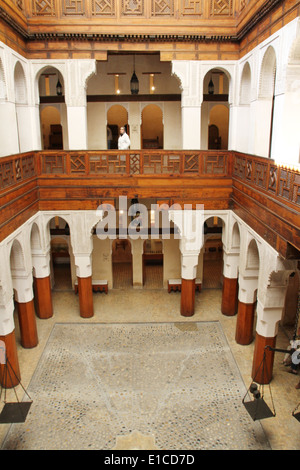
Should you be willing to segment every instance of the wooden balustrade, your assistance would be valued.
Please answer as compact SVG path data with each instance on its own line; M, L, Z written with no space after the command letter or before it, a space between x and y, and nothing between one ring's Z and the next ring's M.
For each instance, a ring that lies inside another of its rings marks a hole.
M213 210L232 209L249 225L283 256L294 257L293 249L300 250L299 214L300 198L300 172L295 169L277 165L273 160L232 151L141 150L117 151L119 150L73 151L58 150L31 152L0 158L0 241L39 210L89 210L96 209L100 203L112 201L120 195L143 198L158 198L168 203L203 203L206 209Z
M157 150L131 150L129 151L85 151L81 152L73 151L68 152L64 151L48 151L40 152L36 155L39 160L39 176L52 175L74 175L85 176L106 175L114 175L118 176L125 175L150 175L154 176L163 175L223 176L231 177L231 161L232 157L231 152L225 151L185 151L181 150L177 151Z

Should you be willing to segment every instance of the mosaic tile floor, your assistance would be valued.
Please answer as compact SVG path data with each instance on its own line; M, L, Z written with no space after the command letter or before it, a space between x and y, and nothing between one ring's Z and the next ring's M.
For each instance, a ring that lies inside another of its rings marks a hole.
M252 421L241 402L246 389L219 321L203 322L103 324L97 323L55 323L27 390L34 401L24 425L14 424L10 428L3 445L2 449L153 449L187 449L270 449L261 423Z

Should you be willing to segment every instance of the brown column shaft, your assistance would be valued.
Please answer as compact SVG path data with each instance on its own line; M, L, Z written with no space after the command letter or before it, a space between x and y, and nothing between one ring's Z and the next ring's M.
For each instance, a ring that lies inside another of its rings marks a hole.
M79 278L78 276L78 292L79 296L80 314L81 317L86 318L92 317L94 314L93 301L92 278L90 275L89 277L85 278Z
M191 280L182 279L181 288L181 315L184 316L193 316L194 314L195 300L195 279Z
M232 279L224 277L223 280L222 301L221 310L224 315L228 316L232 316L237 313L238 301L238 279L236 278Z
M256 333L252 369L252 379L256 382L260 384L267 384L271 381L273 372L274 352L264 348L268 345L275 349L276 341L276 337L264 337ZM265 361L263 361L264 353L266 353Z
M37 327L36 322L35 312L34 305L34 301L32 300L28 302L22 303L16 302L18 310L18 315L20 328L21 338L21 343L24 348L31 348L35 347L38 343Z
M42 278L34 278L35 305L36 309L37 316L42 319L47 319L53 317L53 311L52 296L51 287L50 276Z
M242 345L246 345L250 344L253 340L253 333L254 315L256 303L247 304L239 301L238 306L238 310L236 328L236 333L235 338L237 343Z
M6 356L8 360L6 364L0 364L0 383L3 388L10 388L14 387L18 385L21 379L18 357L17 352L17 348L15 336L15 332L14 330L9 334L4 336L0 336L0 340L5 343L6 351Z

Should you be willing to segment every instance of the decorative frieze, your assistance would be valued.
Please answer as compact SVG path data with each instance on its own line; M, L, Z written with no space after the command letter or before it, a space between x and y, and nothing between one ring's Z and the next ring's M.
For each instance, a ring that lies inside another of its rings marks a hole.
M56 14L55 8L55 4L54 0L32 0L32 15L35 16L55 16Z
M233 14L233 0L211 0L211 10L210 12L211 16L232 16Z

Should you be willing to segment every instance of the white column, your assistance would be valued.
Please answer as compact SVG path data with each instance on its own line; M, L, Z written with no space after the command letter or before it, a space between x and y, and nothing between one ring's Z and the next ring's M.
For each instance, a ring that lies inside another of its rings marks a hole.
M87 150L87 106L67 106L67 116L68 130L69 146L69 150Z
M15 329L14 318L14 305L13 296L11 296L11 298L6 301L5 304L0 304L0 336L5 336L9 334Z
M129 103L129 105L128 122L130 130L131 149L140 149L141 147L141 114L140 103L137 102L136 102Z
M88 147L87 122L87 109L86 92L87 80L92 74L96 72L96 60L68 60L66 63L65 96L65 100L67 108L67 118L68 128L69 150L86 150Z
M188 106L182 105L182 149L187 150L200 149L201 141L201 106Z
M0 103L0 143L1 141L0 150L0 157L3 156L19 153L19 146L17 124L15 104L7 101Z

